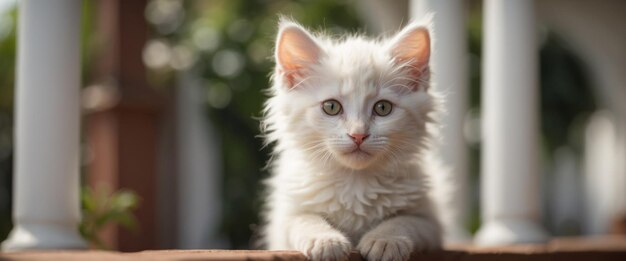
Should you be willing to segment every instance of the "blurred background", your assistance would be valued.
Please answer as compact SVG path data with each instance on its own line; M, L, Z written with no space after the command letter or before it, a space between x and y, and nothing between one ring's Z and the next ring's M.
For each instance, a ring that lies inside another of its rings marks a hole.
M82 16L82 184L83 223L80 231L94 246L128 251L165 248L216 248L239 249L251 248L258 225L263 195L262 180L269 175L264 166L271 148L262 148L258 121L273 64L272 57L273 45L279 13L293 18L309 28L326 31L333 35L357 32L373 36L391 34L408 21L409 1L345 0L132 0L84 0ZM562 236L623 232L625 202L626 177L625 129L626 67L626 2L618 0L585 1L544 0L536 2L540 55L541 196L542 224L551 235ZM15 0L0 0L0 239L4 239L11 228L11 191L13 155L13 116L17 17L20 12ZM469 154L469 205L465 228L474 234L480 224L479 206L481 73L482 1L466 1L466 26L469 69L469 108L464 119L463 132Z

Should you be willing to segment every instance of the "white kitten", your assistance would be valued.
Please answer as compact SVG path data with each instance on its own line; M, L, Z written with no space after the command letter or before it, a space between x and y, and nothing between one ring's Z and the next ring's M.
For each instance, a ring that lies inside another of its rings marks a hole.
M435 101L429 82L430 37L427 23L411 23L391 39L371 40L352 35L338 41L322 35L314 36L296 23L284 20L280 24L275 55L276 65L270 99L266 103L264 126L268 143L276 142L271 178L267 182L269 194L265 216L267 224L264 231L264 238L269 249L292 249L301 251L312 260L334 260L345 259L354 247L368 260L407 260L413 251L440 249L442 234L431 200L425 155Z

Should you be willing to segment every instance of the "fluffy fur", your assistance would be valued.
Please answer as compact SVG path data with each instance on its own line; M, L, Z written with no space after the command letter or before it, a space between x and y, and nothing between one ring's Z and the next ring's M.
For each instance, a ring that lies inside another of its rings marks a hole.
M323 35L313 35L296 23L284 19L280 24L276 50L276 66L263 123L267 143L274 143L274 158L271 164L272 176L266 182L269 192L266 205L264 239L268 249L291 249L300 251L313 260L344 260L352 249L357 249L367 260L407 260L411 252L438 249L441 245L442 234L430 195L427 155L429 135L437 98L429 87L429 69L430 41L428 22L413 22L391 38L372 40L357 35L335 40ZM342 113L331 117L322 110L321 103L332 98L341 103ZM385 99L394 105L388 116L378 116L373 111L374 103ZM354 143L349 134L364 133L369 135L360 146Z

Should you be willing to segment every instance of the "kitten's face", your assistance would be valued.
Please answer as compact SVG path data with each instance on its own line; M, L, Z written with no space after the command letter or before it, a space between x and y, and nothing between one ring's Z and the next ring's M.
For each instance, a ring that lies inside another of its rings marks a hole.
M410 159L420 148L424 134L426 115L431 109L430 96L427 92L427 60L419 60L422 49L412 45L424 43L422 38L416 40L412 35L401 35L387 43L374 42L355 37L336 44L313 38L300 27L292 27L293 31L282 28L277 51L277 89L276 96L272 101L283 116L284 135L283 139L305 153L314 163L331 164L337 163L351 169L361 169ZM417 37L428 37L427 32L419 30ZM408 52L411 58L401 57ZM411 45L407 46L406 41L412 41ZM405 47L409 50L399 50Z
M423 121L420 117L419 106L414 106L426 103L424 93L419 94L400 91L389 86L393 84L407 84L401 81L390 79L378 79L379 74L377 70L365 70L357 69L346 75L338 75L331 70L324 72L325 76L317 80L311 80L306 86L315 90L289 93L293 100L298 102L292 105L303 110L302 115L293 114L293 126L300 135L300 148L309 150L313 159L324 161L336 161L349 168L358 169L366 168L380 160L388 161L402 160L416 151L419 142ZM389 81L385 86L385 81Z

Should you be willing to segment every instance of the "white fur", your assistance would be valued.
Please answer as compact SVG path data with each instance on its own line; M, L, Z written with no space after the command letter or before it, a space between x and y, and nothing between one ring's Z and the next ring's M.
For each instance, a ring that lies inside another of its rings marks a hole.
M413 251L438 249L441 244L441 231L430 196L428 165L424 156L427 152L428 135L436 100L428 85L428 68L424 68L424 73L418 80L410 74L411 62L399 63L392 55L392 48L396 48L403 35L415 28L429 26L423 23L412 23L391 39L369 40L359 36L350 36L336 41L322 35L313 36L294 22L281 21L279 36L288 28L304 34L293 38L299 41L310 40L322 50L317 62L311 63L295 82L289 82L285 65L281 65L280 50L277 50L277 65L263 123L268 143L276 143L272 165L272 177L266 181L269 194L266 205L264 239L269 249L293 249L301 251L313 260L345 259L349 251L355 247L367 260L406 260ZM343 110L342 115L328 116L321 110L321 102L333 98L341 102ZM372 114L372 108L376 102L384 99L393 103L392 113L383 117ZM369 154L348 153L356 148L348 133L364 133L371 134L360 147ZM417 82L419 89L411 91L409 86ZM295 48L311 44L296 43Z

